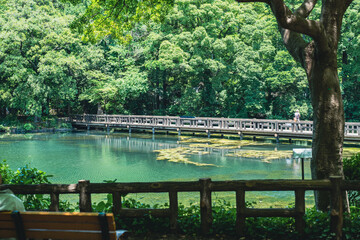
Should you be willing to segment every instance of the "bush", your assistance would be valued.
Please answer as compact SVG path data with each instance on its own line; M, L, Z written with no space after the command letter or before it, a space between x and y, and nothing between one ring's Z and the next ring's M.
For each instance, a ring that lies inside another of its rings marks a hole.
M27 165L24 167L22 167L15 171L12 171L6 161L7 160L3 160L3 163L0 162L0 172L3 178L3 184L15 184L19 185L24 184L42 184L51 183L48 178L53 176L51 175L47 175L46 172L39 170L36 168L32 168ZM42 194L28 194L24 195L17 195L23 201L26 210L40 210L49 209L50 205L50 197L46 196ZM75 208L71 206L70 202L64 201L60 201L59 208L63 211L74 211Z
M60 128L71 129L72 129L72 125L69 123L61 123Z
M26 131L31 131L36 129L36 126L31 123L26 123L23 125L23 129Z
M5 132L6 131L6 127L0 124L0 132Z
M358 153L349 158L344 158L343 162L343 166L345 179L350 180L360 180L360 153ZM348 191L348 193L349 201L350 205L360 207L360 192L358 191Z

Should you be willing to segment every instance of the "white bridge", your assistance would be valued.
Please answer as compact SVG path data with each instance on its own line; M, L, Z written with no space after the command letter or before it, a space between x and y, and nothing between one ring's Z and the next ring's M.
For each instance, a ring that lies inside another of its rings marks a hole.
M194 132L206 132L210 138L210 133L217 133L238 134L242 138L243 135L259 136L272 136L277 138L281 137L286 138L304 138L311 139L313 130L313 121L303 121L295 122L292 120L279 120L257 119L222 118L191 117L167 116L124 115L106 115L84 114L82 115L74 115L70 117L71 124L75 127L86 127L89 129L93 127L113 128L128 128L130 133L132 128L143 129L150 129L154 132L158 130L169 131L176 131L181 135L181 131ZM345 141L360 141L360 123L354 122L347 122L345 125Z

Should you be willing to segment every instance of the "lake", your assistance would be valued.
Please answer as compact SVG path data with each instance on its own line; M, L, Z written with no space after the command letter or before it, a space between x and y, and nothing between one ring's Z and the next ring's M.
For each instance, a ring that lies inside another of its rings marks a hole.
M15 169L28 164L52 175L51 182L56 183L75 183L82 178L94 182L101 182L105 180L115 180L119 182L187 181L210 177L213 180L270 179L301 179L301 165L299 160L291 157L293 148L311 148L311 141L295 141L291 144L287 142L275 143L273 139L243 140L224 138L214 138L186 136L141 134L116 133L106 134L102 132L80 132L76 133L0 135L0 159L6 159L11 168ZM293 201L293 194L281 192L263 192L259 193L249 194L250 199L256 195L256 200L270 198L272 203L284 197ZM305 179L310 179L310 162L305 160ZM152 196L151 199L159 199Z

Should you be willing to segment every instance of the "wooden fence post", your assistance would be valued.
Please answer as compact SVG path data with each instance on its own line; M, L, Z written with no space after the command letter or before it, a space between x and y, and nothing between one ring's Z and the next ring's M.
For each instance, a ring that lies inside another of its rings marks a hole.
M305 211L305 191L304 189L300 189L295 191L295 207L296 213L295 222L296 230L299 234L301 239L304 239L305 227L305 221L303 217L304 217Z
M51 202L49 210L51 211L55 211L58 212L59 210L59 193L51 193L50 196Z
M342 177L340 176L330 176L330 180L332 185L331 196L330 223L331 231L336 234L335 235L335 239L338 240L342 239L343 216L343 201L341 187Z
M114 192L112 193L113 201L113 212L115 216L118 216L120 213L122 206L122 202L121 193L119 192Z
M202 234L206 235L210 233L211 225L212 227L213 218L212 214L211 197L211 193L210 189L211 179L209 178L202 178L204 179L199 179L200 185L200 205L201 225L201 230Z
M236 191L236 225L236 232L238 236L243 237L245 236L245 227L246 229L245 222L245 218L246 218L244 214L245 214L246 205L245 200L245 190L241 189L241 190Z
M88 180L79 180L78 183L80 193L79 196L79 204L80 212L92 212L91 199L91 195L92 194L88 193L87 188L90 183L90 181Z
M177 221L178 217L178 196L176 191L170 191L169 194L169 199L170 217L170 231L173 233L177 233L178 227Z

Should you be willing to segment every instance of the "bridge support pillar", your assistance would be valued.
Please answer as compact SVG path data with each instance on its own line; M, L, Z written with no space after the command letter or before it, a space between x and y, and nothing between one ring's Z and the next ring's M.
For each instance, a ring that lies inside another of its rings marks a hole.
M206 131L209 139L211 136L211 132L208 130L206 130Z
M109 125L106 125L107 133L111 132L110 131L110 129Z
M129 129L129 134L131 134L131 130L132 131L130 126Z
M152 131L153 136L155 133L155 128L153 126Z
M179 128L177 128L178 136L181 136L181 129Z
M90 125L87 125L87 131L91 130L90 129Z

